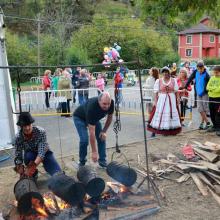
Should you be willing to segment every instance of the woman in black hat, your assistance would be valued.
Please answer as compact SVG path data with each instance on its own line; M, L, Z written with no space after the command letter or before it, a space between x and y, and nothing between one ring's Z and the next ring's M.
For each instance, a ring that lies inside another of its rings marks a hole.
M181 130L180 116L179 114L177 102L178 90L178 85L176 79L172 78L170 74L170 69L167 67L163 67L161 73L162 71L163 77L161 78L156 80L154 87L154 92L156 93L156 97L154 109L152 112L149 122L148 126L148 130L154 133L159 134L170 135L174 135L178 134Z
M55 159L52 151L50 151L47 141L46 133L44 129L38 126L34 126L33 124L35 120L34 119L29 112L21 112L17 124L21 128L15 139L15 170L22 176L27 176L32 177L37 174L37 166L42 162L46 171L51 175L57 172L62 171L59 165ZM26 166L26 169L23 164L23 162Z

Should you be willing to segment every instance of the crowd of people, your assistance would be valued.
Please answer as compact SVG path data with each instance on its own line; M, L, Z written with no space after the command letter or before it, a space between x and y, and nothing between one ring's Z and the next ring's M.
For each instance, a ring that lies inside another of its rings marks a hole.
M184 120L186 113L186 109L188 108L187 103L189 99L189 93L194 86L195 96L195 108L196 106L201 117L201 122L199 126L199 130L205 130L208 132L216 132L216 135L220 136L220 66L216 66L212 69L214 75L210 76L202 60L197 62L197 67L195 70L191 70L189 66L189 62L186 62L183 68L177 73L176 63L172 68L165 67L161 69L162 78L159 78L159 71L156 67L150 69L150 77L147 78L144 88L148 89L146 96L152 98L147 104L147 110L149 114L148 130L152 132L152 136L155 136L155 134L174 135L179 133L184 125ZM209 115L211 119L211 123L209 120Z
M43 89L45 92L45 102L46 110L50 110L50 99L51 95L52 95L57 98L58 102L57 107L57 111L64 114L61 114L61 116L70 117L70 101L72 100L74 104L76 101L76 90L74 90L73 95L71 91L73 89L78 89L78 97L79 103L80 105L84 103L88 100L89 91L88 90L90 81L92 80L92 74L86 69L82 69L78 66L75 71L74 70L73 72L71 68L67 68L63 69L59 68L56 69L53 75L52 75L50 70L46 70L44 73L44 76L42 80Z

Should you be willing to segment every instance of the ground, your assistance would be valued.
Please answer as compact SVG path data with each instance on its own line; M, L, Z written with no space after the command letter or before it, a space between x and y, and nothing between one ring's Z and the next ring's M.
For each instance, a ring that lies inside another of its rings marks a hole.
M159 213L146 219L153 220L207 220L220 219L219 214L219 206L211 195L207 197L202 197L194 183L190 180L185 183L180 184L169 180L157 180L156 182L159 187L162 188L166 197L166 200L161 200L161 209ZM170 152L176 154L181 153L180 145L192 140L196 140L201 142L210 141L220 144L219 138L214 134L209 134L202 131L193 131L189 132L185 132L173 137L157 136L159 137L148 141L148 148L150 156L149 161L150 167L152 166L151 155L166 155ZM0 212L11 203L13 202L14 198L13 190L14 184L18 179L18 176L13 171L12 167L8 167L0 169ZM132 144L124 145L121 149L128 159L132 167L139 167L140 162L145 167L145 157L144 142L137 142ZM66 172L71 175L75 175L75 171L73 167L72 156L64 158L64 163L66 168ZM48 177L44 174L40 174L39 180L42 188L46 191L44 180ZM109 160L114 150L114 148L109 148L108 152ZM97 169L102 177L104 174L104 170Z

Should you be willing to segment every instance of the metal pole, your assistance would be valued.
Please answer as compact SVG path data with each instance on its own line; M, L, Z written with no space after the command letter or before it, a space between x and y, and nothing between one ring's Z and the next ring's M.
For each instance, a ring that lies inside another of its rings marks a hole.
M145 119L144 106L143 95L142 86L141 75L140 64L139 57L139 53L138 56L138 74L139 82L140 92L141 100L142 116L143 124L144 136L145 152L146 167L148 179L148 189L150 192L150 184L149 177L150 179L149 172L149 166L148 155L147 140L146 127L145 122L146 124Z
M38 36L37 34L38 38L38 48L37 53L38 63L38 67L40 66L40 27L41 29L40 24L40 15L38 15L38 21L37 19L38 29ZM38 68L38 73L38 77L40 77L41 73L40 68Z

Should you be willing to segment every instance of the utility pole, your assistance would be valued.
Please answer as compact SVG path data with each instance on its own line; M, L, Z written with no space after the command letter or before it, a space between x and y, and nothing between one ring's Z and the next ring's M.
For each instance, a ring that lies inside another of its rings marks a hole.
M38 67L40 66L40 31L41 27L40 24L41 26L40 21L40 16L38 13L38 23L37 21L38 29L37 27L38 32L37 37L38 35L38 48L37 52L38 62ZM38 73L38 77L40 77L41 73L40 68L38 68Z
M12 89L11 80L9 72L9 69L6 69L0 68L0 107L1 105L0 112L0 150L5 148L9 146L13 139L15 135L15 132L17 132L16 119L16 115L13 114L12 110L15 111L15 104L14 102ZM1 8L0 9L0 67L3 66L8 66L7 56L5 44L5 26L3 18L3 12Z

